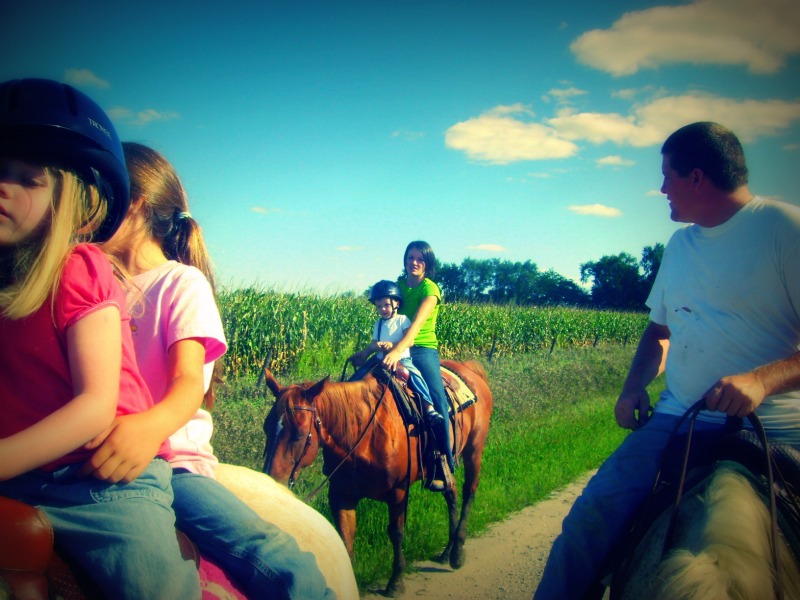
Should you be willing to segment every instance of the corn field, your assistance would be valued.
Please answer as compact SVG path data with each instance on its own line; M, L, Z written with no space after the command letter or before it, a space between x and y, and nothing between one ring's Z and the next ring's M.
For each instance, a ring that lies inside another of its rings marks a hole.
M350 353L369 343L376 314L371 304L361 297L321 296L308 293L282 293L247 288L221 291L217 297L229 346L224 362L226 376L237 377L251 375L259 371L269 354L271 369L280 373L293 366L307 352L329 352L341 364ZM529 307L444 303L440 310L437 327L441 355L444 359L483 355L488 358L541 351L553 352L556 348L594 346L600 343L624 344L637 340L647 323L647 315L640 313L627 313L558 307L533 308Z

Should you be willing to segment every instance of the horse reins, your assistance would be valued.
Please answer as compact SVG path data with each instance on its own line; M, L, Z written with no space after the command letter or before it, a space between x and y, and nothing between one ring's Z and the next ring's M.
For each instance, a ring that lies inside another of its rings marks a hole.
M778 557L778 525L777 508L774 485L774 477L769 446L765 430L758 416L753 411L748 417L761 444L765 457L765 471L767 478L771 532L770 540L771 556L775 571L775 596L777 600L783 600L783 590L780 565ZM676 527L678 510L682 500L688 469L690 449L695 421L700 413L705 407L705 399L701 399L694 404L679 420L672 433L673 437L688 416L690 422L684 452L683 462L675 501L664 541L662 556L667 551Z
M375 422L378 411L383 402L385 395L388 386L384 385L383 390L366 426L361 433L353 446L336 466L315 489L303 499L307 503L316 496L336 472L353 454ZM295 406L291 405L291 410L304 410L314 413L314 426L320 439L320 447L322 438L321 427L321 423L315 406ZM293 487L295 474L299 469L299 465L308 448L311 444L312 436L311 430L309 430L303 451L293 467L289 480L289 488Z

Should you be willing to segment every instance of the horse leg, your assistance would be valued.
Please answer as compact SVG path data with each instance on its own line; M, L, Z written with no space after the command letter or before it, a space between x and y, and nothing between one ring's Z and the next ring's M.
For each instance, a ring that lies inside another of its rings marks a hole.
M356 518L356 509L358 501L349 500L333 494L329 492L329 504L331 509L335 527L342 539L352 564L354 553L354 541L356 534L357 527Z
M404 585L402 578L406 567L406 563L402 548L402 544L404 537L404 533L407 504L407 494L404 493L401 497L396 498L394 502L388 502L389 523L387 529L387 533L393 548L393 558L392 573L386 588L385 594L391 597L404 591Z
M462 501L461 514L457 524L451 531L449 560L451 568L456 569L460 568L465 563L465 555L464 546L467 534L467 520L477 490L482 456L482 449L475 449L468 454L465 447L464 462L464 468L465 476L462 494ZM456 515L452 515L451 525Z
M456 498L456 489L444 491L444 496L447 504L448 514L448 540L444 549L440 555L434 561L441 563L447 563L450 559L450 557L454 543L458 524L458 508Z

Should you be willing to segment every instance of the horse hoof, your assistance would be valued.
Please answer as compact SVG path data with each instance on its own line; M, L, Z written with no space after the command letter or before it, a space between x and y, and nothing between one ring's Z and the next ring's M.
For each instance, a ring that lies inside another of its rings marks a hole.
M402 581L394 581L396 582L389 583L384 592L385 597L395 597L399 594L402 594L405 590L404 585Z
M433 561L442 564L446 564L449 562L450 550L446 550L439 555L433 558Z
M463 548L455 548L450 552L449 562L452 569L458 569L462 567L465 562L465 553Z

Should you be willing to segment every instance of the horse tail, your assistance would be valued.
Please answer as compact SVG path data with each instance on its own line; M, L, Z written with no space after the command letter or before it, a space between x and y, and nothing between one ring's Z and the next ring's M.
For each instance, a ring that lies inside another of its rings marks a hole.
M488 376L484 367L482 363L474 360L469 360L462 363L465 367L483 379L484 381L488 383Z
M765 598L765 593L774 588L770 544L770 515L764 503L745 476L728 467L719 468L705 494L706 522L699 541L697 554L689 550L680 550L672 554L661 564L656 579L663 582L652 598L663 599L742 598ZM784 567L782 571L785 585L789 569L797 577L797 566L788 569ZM784 557L788 549L783 545Z

